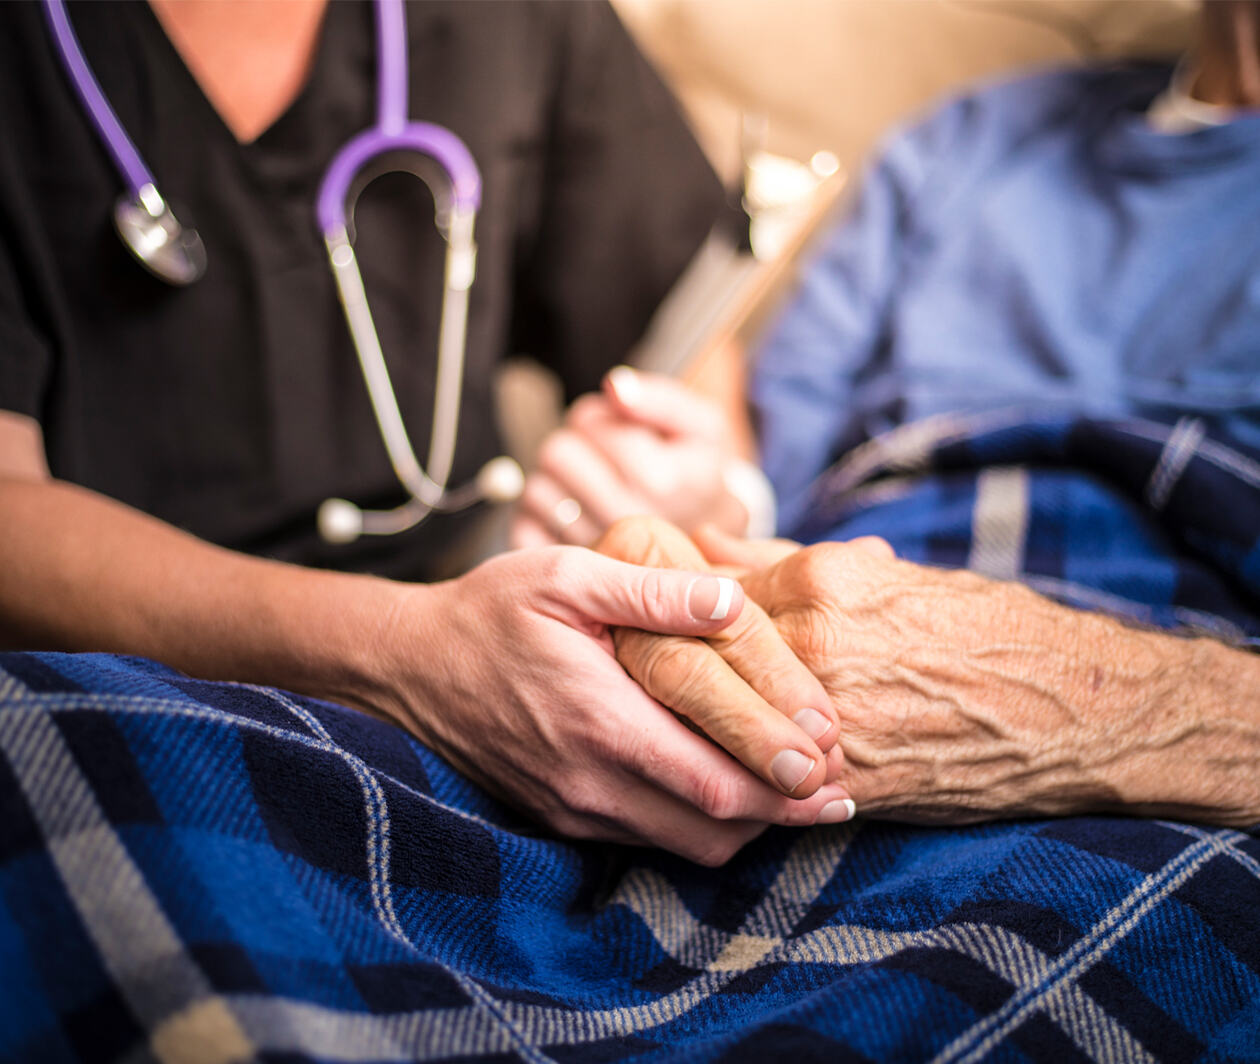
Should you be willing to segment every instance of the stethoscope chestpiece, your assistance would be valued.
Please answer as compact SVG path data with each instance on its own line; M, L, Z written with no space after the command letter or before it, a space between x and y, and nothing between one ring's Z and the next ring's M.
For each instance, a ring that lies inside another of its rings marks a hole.
M200 279L206 271L207 259L204 245L196 229L182 226L168 204L151 183L141 187L135 200L125 194L118 199L114 213L115 226L122 241L145 268L159 279L176 286L186 286Z

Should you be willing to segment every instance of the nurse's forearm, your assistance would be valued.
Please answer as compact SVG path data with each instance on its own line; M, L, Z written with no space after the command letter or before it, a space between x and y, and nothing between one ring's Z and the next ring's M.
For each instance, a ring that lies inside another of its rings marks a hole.
M197 677L267 683L363 705L377 680L373 653L379 628L406 587L373 577L315 571L220 549L108 498L63 482L0 478L0 558L0 644L11 649L91 650L138 654L158 659Z
M612 655L607 625L701 637L713 634L739 614L743 594L709 574L636 567L569 546L499 555L456 581L427 585L308 570L224 551L84 489L38 477L0 474L0 645L106 651L149 655L197 677L264 683L353 705L402 726L482 786L567 835L662 846L705 864L724 861L769 823L799 825L832 821L849 810L845 789L822 782L820 769L791 788L769 784L683 725L628 678ZM792 724L789 739L820 760L809 736Z

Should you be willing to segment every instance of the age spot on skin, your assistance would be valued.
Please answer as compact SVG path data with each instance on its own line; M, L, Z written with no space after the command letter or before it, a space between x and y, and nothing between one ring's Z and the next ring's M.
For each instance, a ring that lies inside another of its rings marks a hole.
M1096 666L1092 672L1091 688L1094 693L1100 690L1105 678L1104 670L1100 667Z

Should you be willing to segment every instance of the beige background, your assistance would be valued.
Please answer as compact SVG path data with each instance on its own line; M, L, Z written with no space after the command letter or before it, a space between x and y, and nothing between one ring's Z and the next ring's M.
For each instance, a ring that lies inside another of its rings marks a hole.
M850 172L888 124L906 117L937 96L972 80L1041 64L1063 63L1119 54L1158 56L1179 53L1190 41L1195 5L1191 0L614 0L614 6L682 99L703 144L723 176L732 179L739 170L740 116L745 112L768 116L766 150L805 160L820 147L833 151Z
M974 80L1040 65L1079 62L1116 55L1171 56L1183 51L1192 40L1195 0L612 0L619 14L680 97L697 134L723 178L734 188L741 173L741 126L743 114L765 116L764 150L806 161L819 148L833 151L850 174L889 124L906 118L939 96ZM501 424L511 453L530 466L542 437L560 417L559 389L535 364L515 362L499 381ZM792 281L791 263L785 263L769 290L768 307ZM697 308L678 297L674 317L685 319ZM669 334L659 346L671 347Z

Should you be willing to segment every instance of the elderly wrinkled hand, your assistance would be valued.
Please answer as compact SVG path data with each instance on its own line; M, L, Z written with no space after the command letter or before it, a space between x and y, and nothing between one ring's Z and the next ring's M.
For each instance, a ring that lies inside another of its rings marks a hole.
M793 656L823 684L844 755L828 754L838 779L864 814L902 820L961 823L999 817L1110 811L1184 817L1247 825L1260 815L1254 767L1260 754L1260 730L1251 707L1257 671L1250 657L1215 642L1134 629L1107 617L1063 607L1020 585L898 560L884 541L873 538L801 548L785 541L748 542L703 528L695 538L711 564L739 574L747 596ZM729 664L748 687L774 703L783 658L759 649L733 629L723 637L689 641L691 660L667 682L686 681L687 712L698 721L751 701L715 681L717 659ZM657 699L672 705L666 681L678 641L639 633L617 639L618 654L628 671L653 685Z
M1133 628L1107 616L1061 606L1016 583L903 562L879 539L823 544L797 550L778 544L749 544L708 529L697 537L712 562L750 568L742 582L749 597L764 607L787 643L824 684L839 715L845 760L841 778L864 812L897 819L959 823L1008 816L1119 812L1248 825L1260 819L1260 792L1254 766L1260 762L1260 725L1254 696L1260 676L1257 658L1216 641Z
M565 835L660 846L707 865L722 863L769 824L808 825L833 816L844 789L823 782L822 755L811 739L792 724L784 746L818 763L789 786L764 781L683 724L628 677L614 656L612 626L706 636L740 623L746 602L735 581L710 576L704 563L694 572L629 565L581 548L559 546L499 555L454 581L428 585L386 585L394 606L378 620L379 681L361 703L408 728L478 783ZM826 698L807 672L814 701Z

